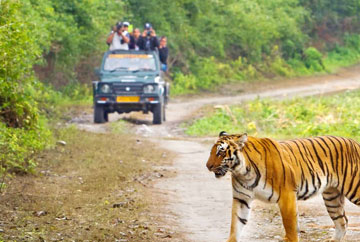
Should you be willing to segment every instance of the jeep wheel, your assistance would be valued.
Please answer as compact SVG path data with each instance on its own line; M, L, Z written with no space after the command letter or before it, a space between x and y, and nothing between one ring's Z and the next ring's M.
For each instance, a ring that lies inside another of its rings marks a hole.
M164 106L162 102L159 102L161 103L156 104L153 109L153 124L161 124L163 122L164 116Z
M105 111L104 112L104 118L105 122L108 122L109 121L108 116L109 113Z
M105 115L104 107L100 105L96 105L95 103L94 112L94 122L97 123L104 123L106 122ZM106 115L107 117L107 114Z

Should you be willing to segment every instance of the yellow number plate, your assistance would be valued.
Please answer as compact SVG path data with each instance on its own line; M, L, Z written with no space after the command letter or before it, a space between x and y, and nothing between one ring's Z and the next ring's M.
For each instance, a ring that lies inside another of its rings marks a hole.
M117 96L117 102L138 102L140 101L140 97L138 96Z

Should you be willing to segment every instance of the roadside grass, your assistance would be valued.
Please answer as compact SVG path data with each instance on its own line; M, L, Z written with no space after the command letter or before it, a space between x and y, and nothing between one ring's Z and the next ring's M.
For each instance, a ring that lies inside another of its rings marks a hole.
M124 120L121 119L114 122L111 122L110 125L111 132L117 134L122 134L126 133L128 127L128 123Z
M155 167L165 161L163 151L157 149L142 139L138 140L131 136L117 133L99 134L80 131L71 126L57 132L58 139L68 142L65 146L58 145L53 149L43 151L34 158L38 165L34 174L29 174L8 180L6 189L0 196L1 200L0 207L0 241L50 241L54 240L77 241L162 241L153 234L158 232L154 211L150 211L152 201L149 192L146 187L152 180L161 179Z
M230 133L239 133L246 132L249 134L259 136L268 136L276 138L288 138L323 135L336 135L360 139L360 91L349 92L327 96L320 96L301 98L294 98L290 100L283 100L259 99L232 106L220 106L211 110L206 112L205 116L183 124L186 129L187 134L193 136L211 136L218 135L220 131L224 130Z
M85 112L89 112L91 110L92 100L92 92L91 88L84 85L76 84L69 84L60 91L55 91L52 87L48 86L42 86L43 90L42 96L43 96L45 101L39 101L41 109L44 115L53 123L62 120L68 121L71 117L78 116L85 111Z

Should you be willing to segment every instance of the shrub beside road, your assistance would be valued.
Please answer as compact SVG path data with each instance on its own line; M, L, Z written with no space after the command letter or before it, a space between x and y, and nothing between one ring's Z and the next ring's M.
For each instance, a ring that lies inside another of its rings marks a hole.
M263 136L267 136L277 138L290 138L323 135L336 135L360 139L360 91L352 91L340 94L325 96L318 96L283 100L259 99L232 106L219 106L206 111L204 116L185 124L187 134L195 136L213 135L217 135L220 130L225 130L230 133L247 132L252 135Z

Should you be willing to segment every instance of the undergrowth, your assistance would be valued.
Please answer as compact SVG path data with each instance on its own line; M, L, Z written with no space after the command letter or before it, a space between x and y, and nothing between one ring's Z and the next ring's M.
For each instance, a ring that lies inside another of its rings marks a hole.
M252 135L276 137L278 138L299 137L325 135L336 135L350 137L360 139L360 91L353 91L331 96L298 98L283 101L267 99L263 100L258 99L241 104L228 107L224 106L214 110L206 116L196 120L187 125L186 133L190 135L217 135L220 131L224 130L230 133L239 133L246 132Z
M261 79L277 77L292 77L307 76L315 74L335 73L339 68L354 65L360 61L360 35L354 34L347 34L344 38L344 45L338 45L324 53L322 53L314 47L307 48L302 55L298 54L291 58L286 59L278 55L278 47L274 46L272 53L258 64L249 62L246 58L240 56L237 60L220 61L213 57L205 58L198 58L191 66L192 72L197 74L183 74L178 72L173 75L173 83L171 91L172 95L178 95L190 93L195 93L204 90L210 90L215 91L222 84L236 82L249 82Z

